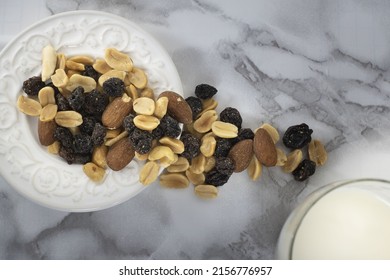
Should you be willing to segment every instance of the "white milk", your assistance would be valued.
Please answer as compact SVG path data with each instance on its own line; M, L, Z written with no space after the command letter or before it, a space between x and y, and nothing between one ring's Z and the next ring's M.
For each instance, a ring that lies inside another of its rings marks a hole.
M364 182L338 188L325 195L314 204L306 214L300 224L293 240L291 257L294 259L390 259L390 187L372 182Z

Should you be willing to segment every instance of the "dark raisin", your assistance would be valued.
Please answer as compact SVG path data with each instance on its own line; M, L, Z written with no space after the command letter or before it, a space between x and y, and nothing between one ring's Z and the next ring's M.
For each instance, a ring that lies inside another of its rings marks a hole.
M60 111L64 111L71 110L71 108L68 101L66 97L64 97L61 93L57 93L55 96L57 107L59 112Z
M104 142L105 137L107 133L107 128L105 127L101 124L97 122L94 127L91 137L93 145L95 146L99 146L103 144Z
M73 136L69 129L59 126L58 126L55 131L54 134L54 138L60 142L62 147L68 148L72 148L73 146Z
M132 133L132 134L129 135L129 138L135 150L136 151L140 154L146 154L151 151L153 138L152 134L147 131L142 130L138 128L135 128Z
M83 116L83 121L81 125L79 126L80 130L80 132L85 133L89 135L92 135L95 125L97 121L95 117L91 116Z
M315 162L312 161L307 159L304 159L292 173L292 176L293 174L295 180L299 181L303 181L305 180L314 174L316 169L316 165Z
M238 133L238 136L241 142L241 140L252 139L253 141L254 136L254 132L249 128L244 128L240 129Z
M45 83L42 81L40 76L34 76L24 81L22 87L23 91L29 96L37 96L40 90L44 87L45 87Z
M206 84L199 84L201 85L197 85L195 89L195 94L198 98L203 99L208 99L212 97L217 93L217 89L214 87L210 85Z
M164 131L161 126L162 125L158 125L153 131L152 129L152 135L154 139L158 140L164 136Z
M188 104L190 107L192 111L192 115L194 121L198 115L202 110L203 106L201 99L198 98L193 96L191 96L185 99Z
M89 162L91 162L92 158L92 154L90 153L86 153L88 154L74 154L73 157L73 163L80 164L85 164Z
M235 168L235 165L233 160L228 157L220 157L216 158L215 168L219 173L230 176L233 172Z
M165 115L160 121L160 125L163 131L164 131L164 135L169 137L176 138L180 135L181 131L181 129L178 121L168 115Z
M183 142L184 146L184 151L181 155L189 160L199 155L200 151L200 140L194 136L190 134L185 134L181 136L181 141Z
M242 122L242 118L238 110L234 108L230 107L226 107L220 114L220 119L221 121L233 124L239 129L241 129Z
M294 149L298 149L302 148L308 144L311 140L311 135L313 132L313 130L309 128L307 124L303 123L302 124L289 127L286 131L283 137L283 142L286 147Z
M125 86L124 82L120 79L115 77L111 78L110 78L103 83L103 89L106 94L111 97L117 97L122 96L125 91Z
M109 97L105 93L97 91L98 90L92 90L92 91L85 95L85 103L83 108L86 114L93 115L101 115L105 109L109 102Z
M214 169L209 172L205 174L205 184L210 184L215 186L216 187L222 186L223 185L228 182L228 181L230 177L229 175L223 174L218 171L215 169Z
M128 135L132 134L132 133L136 127L133 120L135 116L131 114L130 114L124 118L123 122L123 126L126 132L127 131L130 134Z
M74 151L70 148L66 148L68 147L61 146L60 150L59 151L59 156L63 158L68 164L73 164L75 160L75 156Z
M82 154L91 153L91 152L93 148L93 143L91 138L92 137L87 134L81 133L74 135L74 152Z
M82 75L87 76L92 78L96 81L98 81L99 77L100 77L100 73L99 73L90 65L85 65L85 69L82 73Z
M216 146L214 154L215 157L227 157L229 152L232 147L232 144L230 140L229 142L229 139L222 138L218 138L217 140L216 138Z
M77 86L72 92L68 99L68 102L71 108L75 111L80 111L83 106L85 102L85 99L84 88L80 86Z

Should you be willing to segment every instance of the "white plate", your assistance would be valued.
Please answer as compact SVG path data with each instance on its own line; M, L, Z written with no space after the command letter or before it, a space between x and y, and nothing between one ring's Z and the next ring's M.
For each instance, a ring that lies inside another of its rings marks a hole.
M114 47L130 55L135 65L146 70L149 80L149 85L157 95L164 90L172 90L182 94L182 86L176 68L168 54L157 41L135 24L115 15L93 11L77 11L59 14L40 21L23 32L7 45L0 54L0 173L21 194L42 205L59 210L77 212L92 211L111 207L127 200L142 191L145 187L138 182L138 172L142 164L134 160L123 170L119 172L109 171L103 183L97 184L90 181L83 172L81 165L68 165L60 157L49 154L39 143L37 136L37 120L19 112L15 105L17 98L22 92L21 88L23 81L34 75L39 75L41 70L41 49L51 42L57 51L67 55L86 54L102 58L107 47Z

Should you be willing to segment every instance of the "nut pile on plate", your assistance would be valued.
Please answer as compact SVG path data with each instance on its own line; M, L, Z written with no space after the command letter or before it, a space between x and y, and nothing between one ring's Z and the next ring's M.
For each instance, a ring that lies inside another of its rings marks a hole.
M292 150L288 155L276 146L279 139L279 132L269 124L265 123L253 132L250 128L242 128L242 119L238 110L229 106L218 114L216 110L218 104L214 97L218 89L206 84L197 85L195 95L184 99L178 94L172 91L165 91L156 96L148 84L147 74L143 70L134 66L130 56L112 47L105 50L104 59L95 59L89 56L66 57L49 45L42 50L42 73L25 81L22 88L26 95L20 95L16 103L19 110L27 115L39 117L38 126L39 143L47 147L48 152L59 155L69 164L82 164L85 173L92 181L99 182L104 180L107 168L116 171L123 170L134 158L146 162L140 170L139 181L146 186L159 178L161 186L173 188L186 188L191 183L195 186L194 191L200 198L215 198L218 193L218 187L226 183L234 172L247 171L252 180L259 179L262 167L281 166L285 172L291 172L296 180L302 181L314 174L316 166L322 165L326 162L327 154L320 141L311 139L312 130L305 124L290 127L283 136L283 144ZM302 150L308 146L308 159L303 159ZM164 167L166 171L159 176L160 172ZM184 125L183 132L180 125Z

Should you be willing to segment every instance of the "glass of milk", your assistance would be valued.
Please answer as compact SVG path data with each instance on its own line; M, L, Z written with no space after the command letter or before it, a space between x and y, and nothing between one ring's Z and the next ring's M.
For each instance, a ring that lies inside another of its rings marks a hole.
M338 182L323 187L309 195L290 215L283 227L278 240L276 255L277 259L325 259L329 260L352 259L390 259L390 181L378 179L360 179L356 180Z

